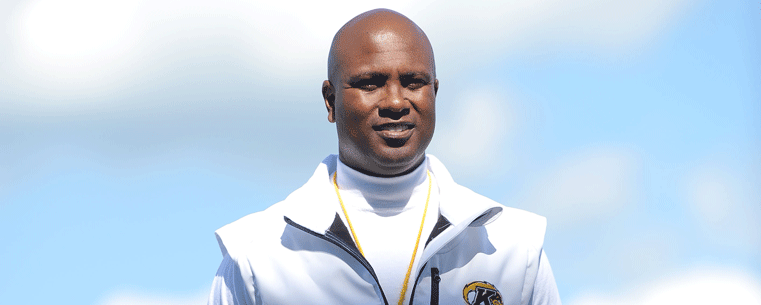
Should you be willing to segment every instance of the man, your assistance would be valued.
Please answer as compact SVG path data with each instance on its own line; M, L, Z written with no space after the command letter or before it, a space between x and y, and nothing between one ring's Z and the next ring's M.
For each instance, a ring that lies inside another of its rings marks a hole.
M282 201L261 212L249 215L216 231L224 259L213 282L209 304L560 304L554 279L548 261L542 250L545 222L543 217L503 206L456 184L442 164L425 151L434 133L435 121L435 99L439 84L436 78L433 51L424 31L404 16L391 10L373 10L357 16L340 29L333 40L328 61L328 80L324 81L322 91L330 122L336 123L340 154L326 157L306 184Z

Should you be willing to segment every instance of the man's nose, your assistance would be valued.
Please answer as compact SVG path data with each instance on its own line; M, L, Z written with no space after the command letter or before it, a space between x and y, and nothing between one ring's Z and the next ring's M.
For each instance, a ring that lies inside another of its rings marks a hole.
M387 90L386 95L383 99L379 108L379 113L381 117L387 117L395 120L399 120L410 112L409 106L409 101L405 99L403 92L403 87L398 82L391 82L386 89Z

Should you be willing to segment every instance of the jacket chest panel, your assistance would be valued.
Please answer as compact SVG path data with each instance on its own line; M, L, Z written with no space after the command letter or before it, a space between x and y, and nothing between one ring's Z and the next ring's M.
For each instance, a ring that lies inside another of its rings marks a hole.
M521 304L521 296L525 278L528 259L528 252L518 247L496 248L489 242L487 234L483 234L483 228L468 228L458 239L452 241L458 243L456 250L439 253L431 257L422 271L415 290L414 304L434 304L433 299L437 299L440 304L482 304L487 305L498 304L506 304L517 305ZM430 297L438 291L437 297Z
M261 245L270 249L269 251L250 251L246 262L249 266L257 292L251 292L264 304L383 304L383 300L372 276L362 264L344 250L328 242L287 226L277 245Z

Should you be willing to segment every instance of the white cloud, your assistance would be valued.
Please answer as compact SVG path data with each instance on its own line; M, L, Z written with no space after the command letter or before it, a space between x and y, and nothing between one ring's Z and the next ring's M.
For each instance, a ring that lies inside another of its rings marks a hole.
M20 30L23 34L23 43L34 57L51 65L66 65L73 61L77 63L89 63L94 64L89 57L98 54L111 53L130 46L122 44L133 20L140 1L112 1L106 2L90 0L78 0L68 1L64 4L57 1L42 0L30 3L21 19Z
M208 298L208 288L192 295L177 295L163 294L140 292L132 290L123 290L115 291L109 294L98 304L101 305L205 305Z
M685 180L685 195L688 205L688 209L699 222L705 235L714 243L730 246L757 253L761 252L761 205L759 205L756 187L752 182L746 180L753 180L743 173L731 170L728 166L715 162L709 162L697 165L687 176Z
M700 218L712 226L720 226L725 225L732 221L730 218L733 206L737 204L738 199L738 185L737 181L725 173L715 169L705 169L697 173L690 179L689 186L689 198L693 204L692 206Z
M458 100L451 112L447 112L449 116L436 119L455 123L449 125L437 124L435 137L430 151L448 161L447 165L461 174L468 176L477 176L498 166L508 159L504 154L503 143L515 132L516 124L516 117L506 96L494 90L484 88L468 91L453 100Z
M551 219L553 223L580 223L609 216L621 210L636 194L638 184L637 177L640 165L636 154L630 150L611 147L600 147L588 149L568 156L533 185L528 196L528 203L532 206L530 210L535 211Z
M458 54L478 53L499 54L516 49L524 49L528 47L553 54L558 46L576 46L599 53L628 51L640 48L660 33L688 7L689 1L681 0L612 1L598 0L565 1L561 0L539 1L504 1L497 5L490 1L468 2L448 0L436 2L419 17L433 37L434 45L454 50Z
M15 57L1 60L17 62L19 66L8 75L20 75L26 79L18 84L35 83L29 90L50 89L59 97L62 91L74 94L117 89L131 84L123 80L165 74L167 65L193 66L213 54L250 68L257 80L281 88L293 88L292 84L324 78L327 52L333 35L342 24L360 12L374 8L377 4L354 1L317 2L311 1L252 1L234 0L215 2L197 0L115 1L71 0L64 5L52 0L35 0L19 5L10 23L11 35L14 39ZM466 67L487 59L489 54L500 54L529 46L554 53L557 48L569 43L601 51L638 48L654 37L683 11L687 0L610 1L594 0L572 1L513 1L496 4L490 1L475 2L451 1L384 1L383 6L400 11L419 22L431 36L437 53L450 62L449 66Z
M19 65L17 72L41 87L75 95L83 90L96 91L105 86L118 88L123 77L139 78L147 76L175 64L193 67L192 62L203 62L207 57L217 55L250 67L259 81L269 82L284 88L282 79L305 80L304 76L325 75L327 53L332 36L341 25L360 12L375 8L372 4L354 1L343 1L329 4L311 1L253 1L233 0L220 2L164 0L154 1L111 1L77 0L67 1L65 5L53 0L32 0L19 5L11 23L15 58L10 59ZM402 11L415 12L426 6L426 1L399 1L383 2Z
M654 282L637 286L619 294L587 293L566 303L572 305L661 305L686 304L693 305L733 304L756 305L761 304L761 281L747 272L736 270L712 269L699 269Z
M18 6L16 14L11 17L10 32L15 48L13 62L20 67L14 73L30 82L34 82L38 91L42 87L67 88L95 90L125 69L128 60L138 42L136 33L134 29L137 23L138 10L142 1L113 1L75 0L63 2L50 0L37 0L24 3Z

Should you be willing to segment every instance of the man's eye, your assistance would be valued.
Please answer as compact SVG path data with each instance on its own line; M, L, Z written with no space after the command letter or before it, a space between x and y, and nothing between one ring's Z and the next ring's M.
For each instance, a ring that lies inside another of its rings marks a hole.
M369 79L364 79L353 82L350 84L352 88L357 88L363 90L369 91L373 91L381 87L385 84L385 79L375 78L371 78Z
M404 81L402 85L406 88L413 90L415 90L423 87L428 84L425 80L419 79L412 79Z
M374 84L365 84L367 85L362 85L358 87L361 89L369 91L372 91L378 88L378 86Z

